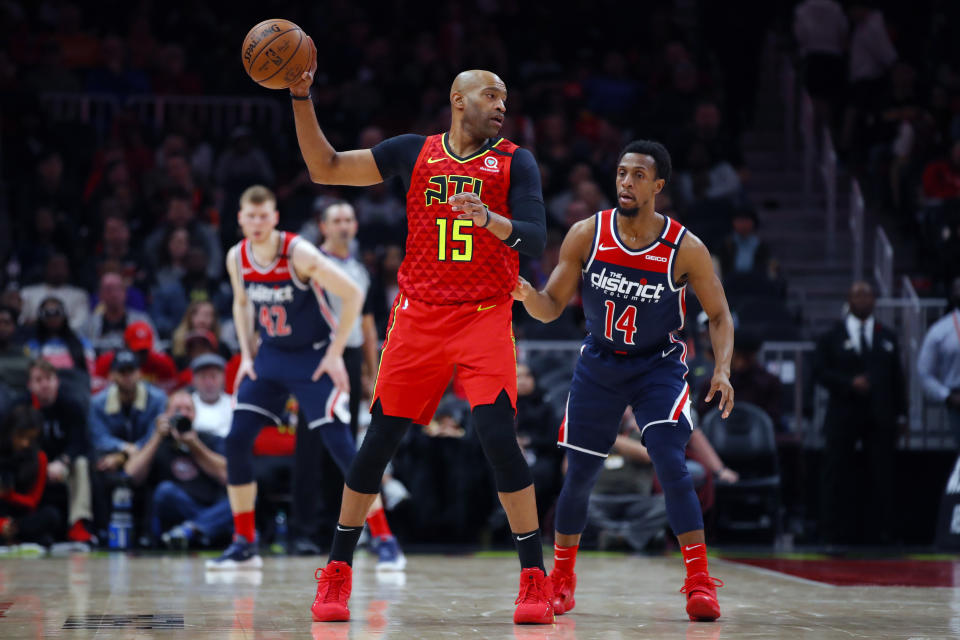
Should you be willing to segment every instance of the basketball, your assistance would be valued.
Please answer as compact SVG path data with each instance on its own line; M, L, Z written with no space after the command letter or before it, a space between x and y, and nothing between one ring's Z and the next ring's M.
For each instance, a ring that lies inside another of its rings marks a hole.
M309 69L311 52L306 34L295 23L282 19L270 19L261 22L250 29L243 42L241 54L242 63L248 75L257 83L269 89L284 89L294 84L304 71Z

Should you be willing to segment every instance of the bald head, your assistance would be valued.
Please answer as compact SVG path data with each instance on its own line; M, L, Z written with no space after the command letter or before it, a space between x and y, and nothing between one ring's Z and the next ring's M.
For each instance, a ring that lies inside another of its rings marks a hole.
M456 76L451 87L451 102L453 101L453 97L455 93L464 94L488 87L498 89L506 93L506 87L504 82L495 74L486 70L475 70L465 70Z
M487 70L466 70L457 75L451 87L450 98L452 117L452 130L462 128L470 138L479 141L497 136L502 126L506 109L507 90L505 84L499 76Z

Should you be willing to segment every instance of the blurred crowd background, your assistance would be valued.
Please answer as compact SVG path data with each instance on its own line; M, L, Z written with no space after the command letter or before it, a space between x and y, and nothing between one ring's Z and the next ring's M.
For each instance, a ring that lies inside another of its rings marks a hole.
M283 16L301 25L317 44L319 65L312 96L323 131L337 149L366 148L399 133L435 134L449 127L448 89L455 73L467 68L493 69L508 85L506 137L533 151L541 169L548 224L548 247L541 258L522 261L522 274L537 286L545 284L569 225L615 203L613 175L619 150L633 138L659 139L672 153L675 177L657 202L657 211L678 218L708 244L738 320L733 384L748 413L741 421L770 437L768 450L737 450L703 401L689 456L712 534L721 541L739 539L736 525L723 530L724 514L753 509L756 528L813 543L929 543L935 522L909 531L897 524L901 496L935 506L956 447L949 435L930 474L911 484L904 428L913 363L902 356L894 326L887 360L864 358L873 387L851 392L858 369L840 380L835 335L849 318L872 319L876 283L854 284L848 270L828 273L833 295L827 325L814 323L798 284L807 264L822 263L822 202L805 200L799 229L790 206L792 181L771 174L770 159L783 157L782 67L797 93L810 97L812 121L829 133L843 171L860 181L873 221L897 239L898 270L923 297L960 304L960 40L960 4L946 0L892 2L663 0L629 7L610 0L573 0L562 7L516 0L464 0L431 5L409 1L272 3L268 13L252 2L0 0L0 257L0 413L0 541L108 543L117 509L131 509L134 543L145 547L219 544L231 533L220 465L238 352L223 255L238 238L238 195L250 185L263 184L277 192L281 226L322 244L321 214L332 201L351 202L359 228L351 249L371 276L368 307L382 340L407 232L401 184L355 189L311 184L297 146L287 96L252 84L238 60L243 34L262 18ZM507 544L506 524L455 381L433 423L411 430L386 479L386 502L404 544L437 544L430 531L452 532L454 544ZM518 436L536 476L540 514L548 523L563 474L563 454L553 445L584 316L576 300L556 323L540 325L515 308L515 330L520 343ZM298 408L292 398L282 427L267 427L258 443L261 533L284 547L305 536L324 546L337 513L341 479L329 458L318 476L295 453ZM620 441L605 479L598 486L588 545L641 549L664 544L662 500L648 460ZM955 363L931 366L921 394L943 405L960 435L960 354ZM762 362L765 342L817 340L797 395L787 372ZM690 381L699 398L712 370L707 329L693 302L683 336L691 346ZM893 500L867 504L862 518L820 494L821 467L832 482ZM795 408L798 395L809 400L817 384L830 392L827 416ZM143 458L159 421L166 425L160 454ZM168 426L181 415L193 416L192 436ZM540 350L538 340L572 341L572 350ZM823 437L805 440L794 410ZM876 405L876 396L890 401L885 415L856 409ZM635 440L636 430L628 411L621 437ZM852 455L864 457L868 471L853 470ZM884 343L871 336L864 346L879 350ZM362 394L376 373L366 369Z

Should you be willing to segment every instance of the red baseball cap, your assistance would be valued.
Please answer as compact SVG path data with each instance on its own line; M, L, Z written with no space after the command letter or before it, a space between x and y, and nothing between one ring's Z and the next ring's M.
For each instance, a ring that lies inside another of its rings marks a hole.
M152 330L148 323L142 321L135 322L127 326L124 335L125 342L128 348L135 352L145 350L152 350L154 338Z
M195 330L188 333L185 337L185 343L188 343L194 340L201 340L206 342L212 350L216 351L219 346L219 341L213 332L206 330Z

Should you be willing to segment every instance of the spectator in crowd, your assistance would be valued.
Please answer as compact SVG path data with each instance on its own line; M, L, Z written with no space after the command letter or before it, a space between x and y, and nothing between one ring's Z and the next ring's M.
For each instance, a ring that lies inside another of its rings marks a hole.
M850 4L848 11L853 27L851 38L848 74L850 85L850 104L845 115L842 148L850 148L861 128L867 125L862 121L867 113L872 112L876 107L878 97L886 94L886 79L888 73L898 58L898 54L890 39L882 12L874 9L865 0L857 0Z
M665 501L663 493L653 494L654 476L653 464L640 438L640 431L633 416L632 409L628 407L624 414L620 432L599 476L590 498L588 509L588 524L598 532L599 538L597 546L603 550L624 543L635 551L642 551L656 537L664 532L667 522Z
M544 401L543 392L529 366L525 364L519 364L517 368L517 411L516 416L518 441L532 473L537 496L538 515L541 522L545 522L545 515L552 505L562 485L561 469L563 454L557 446L557 430L560 424L551 406Z
M186 369L191 361L187 347L188 337L192 335L196 339L203 338L213 347L214 351L228 359L232 354L228 351L224 353L219 342L220 330L220 325L216 310L212 302L205 300L191 302L172 334L170 352L178 369ZM213 338L211 339L207 336L208 331Z
M168 229L160 249L161 253L157 260L157 268L154 277L157 287L161 288L173 286L186 274L186 260L190 245L190 234L186 227L176 227Z
M10 261L20 267L20 279L27 283L35 283L47 279L47 265L53 256L61 254L67 257L68 262L74 260L79 247L76 241L77 235L70 220L64 212L56 212L48 206L39 206L24 220L29 220L30 228L22 228L18 237L12 239L16 241L15 250L16 258Z
M890 542L894 529L891 498L896 475L896 444L898 437L898 424L905 425L906 402L905 385L896 333L874 318L875 295L870 284L859 280L851 286L848 297L849 313L830 330L818 339L815 355L814 379L829 390L830 398L823 427L825 439L822 468L823 493L821 526L824 539L829 544L849 544L867 542ZM866 463L863 467L854 462L858 441L862 447ZM856 517L859 510L851 505L861 505L866 508L863 521ZM858 489L860 480L866 480L869 490ZM861 532L855 529L857 521L865 523Z
M97 353L124 348L124 333L129 325L138 322L148 323L152 330L153 325L151 319L147 314L130 308L127 304L127 287L122 275L115 271L107 271L100 277L99 302L91 315L86 328L86 337L91 341Z
M751 403L763 409L770 417L778 430L783 430L781 406L782 394L782 386L779 378L768 372L760 363L758 357L762 344L758 335L750 331L738 330L734 342L734 351L731 363L731 384L736 389L737 401ZM705 398L709 389L709 381L705 381L698 394L696 404L697 413L703 418L711 407L706 403Z
M224 437L199 430L193 396L189 391L181 390L170 395L165 411L158 416L149 437L123 467L135 486L143 486L149 491L153 486L152 513L152 535L168 547L186 549L194 540L205 546L228 536L232 531L232 514L226 493L227 463L224 454Z
M167 200L164 223L156 228L144 241L144 250L154 270L161 269L165 248L164 244L173 229L186 228L189 233L191 247L199 248L204 256L204 263L202 269L214 281L223 275L223 253L214 229L207 223L197 219L192 197L187 191L178 188L171 190Z
M924 170L922 178L923 194L925 198L938 201L956 199L960 198L960 138L952 143L948 157L937 159L929 163Z
M720 263L721 273L725 278L729 275L747 275L765 279L776 279L778 271L778 264L772 256L769 246L756 234L759 222L756 212L751 206L740 206L734 212L732 220L733 232L726 237L716 253Z
M706 143L696 142L690 146L686 157L685 168L677 173L674 191L678 206L684 210L702 201L732 201L739 195L741 188L740 179L735 168L727 159L714 156Z
M95 256L98 274L104 270L118 265L121 272L139 288L143 286L147 277L145 271L141 266L141 260L135 255L131 242L131 233L129 224L124 216L118 212L113 212L104 219L102 236Z
M212 279L205 270L207 257L203 249L193 246L188 249L185 261L185 274L178 280L159 285L153 291L153 303L151 311L161 330L163 335L169 335L186 312L189 302L203 300L212 302L221 316L229 312L232 295L230 287L226 280Z
M90 305L90 298L86 291L69 283L70 275L70 266L65 254L60 253L52 255L47 259L43 283L24 287L21 293L23 300L23 312L22 321L28 324L36 321L41 302L47 298L54 297L62 301L69 320L70 327L76 331L82 331L88 320Z
M162 411L167 398L161 390L140 379L139 360L132 351L121 349L115 355L111 364L111 384L91 399L89 426L93 449L97 457L97 470L118 470L143 443L148 436L153 421Z
M233 408L232 397L225 392L225 360L219 355L211 353L199 356L190 363L190 368L193 374L192 381L194 390L192 395L195 412L194 426L198 432L224 438L229 434Z
M141 71L129 68L126 59L126 53L124 43L119 37L109 36L102 41L101 49L100 64L89 71L86 83L85 90L91 93L104 93L113 95L123 100L130 95L151 93L149 77Z
M839 113L839 102L845 89L845 77L844 58L849 40L849 23L842 7L836 0L803 0L794 8L793 32L796 39L802 64L804 85L818 112L820 121L833 126L833 117Z
M0 384L5 385L11 389L23 389L26 385L30 360L27 349L18 336L18 326L16 310L0 305Z
M40 411L42 419L42 429L39 444L47 459L47 486L44 502L53 502L60 508L61 518L67 525L67 540L84 543L96 542L91 533L93 517L88 452L89 448L86 408L82 402L61 390L57 371L48 361L37 359L30 364L28 388L32 405Z
M241 193L252 184L275 185L275 175L273 167L267 154L256 144L251 130L245 126L238 126L231 132L227 149L222 153L217 161L213 179L222 190L220 210L231 211L239 202ZM233 245L239 239L236 216L224 216L220 226L221 246L225 249Z
M404 204L391 190L387 183L380 183L364 190L355 202L357 220L364 230L362 241L364 246L379 246L402 237L405 233L406 210Z
M89 414L89 426L92 452L96 461L93 479L94 514L97 531L106 530L112 509L111 497L114 487L128 483L123 467L144 445L150 436L155 420L163 411L166 404L166 396L161 390L140 379L139 362L134 352L124 349L117 352L111 364L111 385L92 397ZM142 518L145 514L145 501L147 497L142 491L134 492L134 509Z
M41 504L47 477L47 458L38 443L41 431L41 419L37 411L28 405L18 405L5 416L0 427L0 542L7 544L22 542L38 543L49 547L59 535L59 515L53 506Z
M90 343L71 329L67 321L65 306L59 298L51 297L43 300L39 308L37 321L34 327L33 334L26 343L28 354L33 358L42 358L48 361L63 373L72 372L71 379L84 382L85 389L89 384L89 377L93 372L94 352Z
M127 326L124 332L124 339L126 348L135 353L138 359L141 379L156 386L165 392L169 392L177 385L178 379L177 369L171 357L164 353L154 350L154 336L150 325L144 322L136 322ZM100 392L107 384L112 362L115 356L114 352L105 352L96 359L94 378L91 387L93 393Z
M483 455L479 441L471 427L469 405L449 392L441 402L430 424L409 430L394 459L394 476L404 484L415 498L411 501L410 516L416 539L425 542L455 541L475 543L494 510L494 490L490 473L483 465L474 464Z
M953 433L956 448L960 449L960 275L953 281L949 297L950 311L930 327L924 338L919 355L917 366L927 398L932 402L946 406L949 425Z

